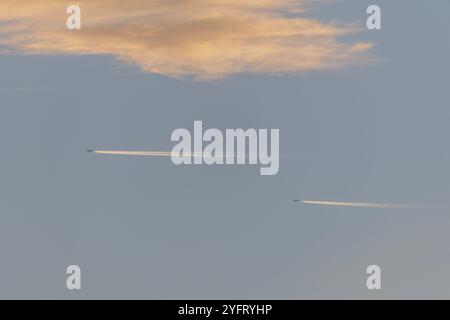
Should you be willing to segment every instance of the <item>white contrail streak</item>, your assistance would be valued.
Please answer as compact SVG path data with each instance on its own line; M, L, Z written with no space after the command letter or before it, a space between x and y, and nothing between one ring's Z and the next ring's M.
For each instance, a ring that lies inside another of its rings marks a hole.
M374 208L381 209L401 209L414 208L414 206L401 204L387 204L367 203L349 202L327 201L306 200L301 202L304 204L311 205L333 206L348 207Z
M97 150L93 150L92 153L106 155L119 155L136 156L157 157L170 157L172 156L172 152L160 151L115 151ZM201 154L185 153L184 156L190 157L194 156L198 157L203 155Z
M182 154L178 154L166 151L126 151L104 150L88 150L88 152L96 154L107 155L115 155L134 156L157 157L173 157L171 156L178 157L210 157L210 154L198 153L191 153L187 152ZM236 158L249 158L249 155L237 155ZM217 154L216 157L223 157L227 158L227 155ZM280 156L281 159L288 156ZM235 156L230 156L233 157ZM296 156L299 157L301 156Z
M117 155L134 156L157 157L173 157L171 156L178 157L206 157L210 156L209 154L199 153L192 153L186 152L182 154L179 154L166 151L120 151L100 150L90 150L88 151L95 154L110 155ZM217 157L223 157L223 155L218 154ZM242 157L238 155L237 157Z

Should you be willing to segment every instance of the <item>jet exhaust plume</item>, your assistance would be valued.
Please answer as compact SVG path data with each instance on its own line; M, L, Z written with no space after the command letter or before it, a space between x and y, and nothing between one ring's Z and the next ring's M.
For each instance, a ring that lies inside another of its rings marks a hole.
M178 154L167 151L129 151L107 150L94 150L90 149L85 152L104 155L113 155L134 156L157 157L173 157L171 156L180 157L206 157L210 156L209 154L199 153L192 153L186 152L182 154ZM248 158L248 155L237 155L236 158ZM219 154L215 156L224 157L229 157L226 155ZM279 157L284 158L290 157L286 155ZM301 156L297 155L296 158L301 158Z
M170 157L172 156L172 152L162 151L123 151L101 150L87 150L87 152L96 154L109 155L116 155L137 156L158 157ZM198 154L185 153L184 156L190 156L188 157L197 156L203 156Z
M328 201L306 200L300 202L307 205L328 206L353 207L365 208L386 209L404 209L413 208L415 207L411 205L399 204L384 204L374 203L352 202L329 201Z

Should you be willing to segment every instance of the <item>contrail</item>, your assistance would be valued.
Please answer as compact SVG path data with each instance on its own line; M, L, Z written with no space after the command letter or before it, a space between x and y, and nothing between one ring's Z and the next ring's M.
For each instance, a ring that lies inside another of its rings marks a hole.
M170 157L172 156L172 152L162 151L121 151L101 150L88 150L87 152L98 154L107 155L117 155L136 156L157 157ZM202 154L186 153L185 153L182 156L193 157L191 156L198 157L202 156Z
M170 152L166 151L123 151L101 150L87 150L87 152L96 154L109 155L117 155L134 156L157 157L173 157L171 156L180 157L202 157L211 156L203 153L193 153L187 152L180 154ZM222 157L224 156L218 153L217 157ZM236 157L248 157L246 156L238 156Z
M178 154L167 151L128 151L106 150L87 150L87 152L96 154L107 155L115 155L134 156L157 157L173 157L171 156L180 157L206 157L210 156L209 154L199 153L192 153L186 152L182 154ZM249 158L249 155L237 155L236 158ZM216 157L228 157L227 155L217 154ZM285 158L290 156L283 155L278 158ZM301 158L301 156L297 156L295 157Z
M411 205L399 204L389 204L367 203L349 202L327 201L306 200L301 202L304 204L311 205L333 206L348 207L374 208L379 209L404 209L413 208L415 207Z

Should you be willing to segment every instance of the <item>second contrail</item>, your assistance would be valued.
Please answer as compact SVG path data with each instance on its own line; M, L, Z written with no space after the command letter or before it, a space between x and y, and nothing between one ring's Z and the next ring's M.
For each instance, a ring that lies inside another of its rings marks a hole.
M308 205L334 206L347 207L373 208L382 209L403 209L414 208L414 206L402 204L386 204L372 203L354 202L350 202L328 201L306 200L305 200L301 203Z

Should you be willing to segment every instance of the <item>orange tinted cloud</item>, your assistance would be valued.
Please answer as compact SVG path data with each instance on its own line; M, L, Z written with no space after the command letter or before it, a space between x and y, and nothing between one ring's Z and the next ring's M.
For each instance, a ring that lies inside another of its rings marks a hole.
M364 61L364 54L372 45L367 43L347 43L339 40L340 37L359 31L354 26L325 23L305 16L305 0L111 0L81 0L76 2L82 8L82 30L68 31L65 26L67 5L72 4L59 0L0 0L0 45L21 54L100 54L111 55L125 62L137 65L145 71L175 77L193 76L198 79L215 79L242 72L273 74L278 73L296 73L314 70L326 70Z

